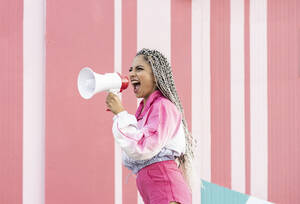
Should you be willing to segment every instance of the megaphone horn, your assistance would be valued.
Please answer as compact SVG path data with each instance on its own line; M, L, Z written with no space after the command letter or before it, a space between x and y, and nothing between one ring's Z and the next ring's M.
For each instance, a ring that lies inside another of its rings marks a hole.
M94 72L91 68L87 67L85 67L79 72L77 84L80 95L85 99L89 99L99 92L106 91L112 92L116 93L121 92L127 88L129 83L129 80L127 76L123 76L119 73L111 73L99 74Z

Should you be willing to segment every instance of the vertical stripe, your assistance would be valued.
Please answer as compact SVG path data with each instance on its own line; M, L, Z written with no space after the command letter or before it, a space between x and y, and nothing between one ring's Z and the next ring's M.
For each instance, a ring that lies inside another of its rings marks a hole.
M55 0L47 2L47 18L46 93L46 198L46 204L85 203L114 203L114 157L114 140L111 129L113 113L106 111L105 100L108 93L102 92L97 94L88 100L82 99L77 89L77 79L79 71L84 67L89 66L97 73L102 74L114 71L114 1L97 0L77 1L64 1Z
M122 73L129 75L129 68L136 53L137 47L137 0L127 0L122 2ZM123 191L122 200L124 204L137 204L137 190L135 177L130 170L123 166L122 168L123 176L122 181ZM123 104L125 108L129 113L134 114L136 110L136 98L131 85L122 93L124 93L122 97Z
M184 115L187 122L189 131L193 130L191 121L192 113L191 109L192 107L192 58L191 36L192 28L192 16L191 12L192 6L192 1L172 0L171 3L171 57L170 61L172 66L172 70L174 78L177 91L184 110ZM200 174L193 176L192 180L195 184L200 183ZM194 195L199 195L200 189L196 194L196 191ZM199 203L201 199L197 199L200 200L196 203Z
M197 138L197 143L195 156L196 170L197 171L196 176L200 175L200 178L210 181L211 179L211 100L211 94L210 55L210 0L206 0L204 1L192 1L192 135ZM192 202L199 203L197 199ZM194 189L200 193L200 189Z
M45 177L44 173L45 169L45 92L45 28L46 17L45 12L46 1L32 1L24 0L24 21L23 46L24 60L24 84L23 121L23 204L43 204L45 201L45 197L44 193L45 189Z
M122 0L115 0L114 3L114 72L116 72L121 73L122 71L122 39ZM122 204L122 159L121 150L117 143L115 141L114 146L114 151L115 149L114 156L114 194L115 204ZM119 96L121 97L121 93Z
M300 29L300 14L299 16L300 2L297 0L276 0L272 1L268 1L268 17L267 15L268 22L267 35L268 43L268 136L268 200L277 203L300 203L300 196L299 192L300 186L300 180L299 176L300 168L300 130L299 126L300 122L299 110L300 104L299 51L300 41L299 37Z
M192 86L191 79L191 1L172 0L171 3L171 58L168 58L171 64L177 91L184 109L185 117L187 121L188 126L191 127L191 84Z
M230 69L231 91L230 89L231 97L231 114L230 112L231 118L231 189L245 194L245 119L244 88L244 64L244 0L230 0L230 21L231 19L230 28Z
M245 52L245 104L245 162L246 160L245 167L245 174L246 180L245 193L249 195L250 193L250 160L250 144L251 146L250 139L250 35L249 24L250 0L245 0L245 4L244 8L245 12L245 20L244 18L245 24L244 23L245 29L245 46L244 44Z
M171 52L171 44L170 37L171 39L170 10L170 4L171 4L170 0L161 1L159 0L145 1L147 0L141 0L137 2L137 50L144 48L156 49L160 51L170 60ZM138 199L139 203L141 200L139 197Z
M192 105L192 135L197 139L197 143L195 151L195 178L199 179L194 186L193 191L193 203L200 203L202 198L201 191L201 186L200 179L204 179L207 181L211 181L211 107L211 89L210 60L210 0L203 1L192 1Z
M23 110L23 59L23 0L5 0L1 1L0 12L0 79L0 182L0 203L21 204L22 202L22 150Z
M158 0L146 1L148 0L141 0L137 2L137 46L138 50L144 48L157 49L163 53L169 60L171 55L170 35L171 31L170 24L170 0L166 0L162 1Z
M268 121L267 92L267 29L267 0L251 0L250 3L250 96L251 118L251 195L267 200L267 165L268 161L267 158L268 148L267 144L268 132L267 125Z
M211 51L210 49L211 57L211 125L212 136L211 141L212 173L211 178L212 182L231 189L231 167L230 122L230 54L230 0L211 0Z

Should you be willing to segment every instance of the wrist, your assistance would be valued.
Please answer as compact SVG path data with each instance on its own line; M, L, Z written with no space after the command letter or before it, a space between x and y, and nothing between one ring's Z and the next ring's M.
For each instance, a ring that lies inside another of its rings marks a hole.
M115 115L120 114L118 113L122 112L126 110L123 108L115 112Z

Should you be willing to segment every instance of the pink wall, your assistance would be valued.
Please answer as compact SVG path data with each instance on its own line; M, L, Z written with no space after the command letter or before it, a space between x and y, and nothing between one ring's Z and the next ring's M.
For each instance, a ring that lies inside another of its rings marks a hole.
M114 72L114 1L90 0L83 2L47 0L46 45L46 170L45 174L46 204L75 203L114 203L114 142L111 132L112 114L105 111L105 93L97 95L90 100L85 100L80 97L77 90L77 74L82 67L89 66L99 73ZM267 200L279 203L296 203L300 201L299 193L300 183L299 177L300 167L299 153L300 139L300 77L299 58L300 54L299 43L300 16L297 12L300 8L299 0L276 0L267 2L267 34L266 38L267 52L267 130L267 185ZM0 13L0 68L0 131L0 203L22 203L22 158L23 102L23 1L6 1L1 2ZM230 18L230 1L210 0L210 7L210 65L211 105L211 143L210 147L211 157L211 177L209 181L227 187L232 188L231 116L231 87L230 25L234 22ZM193 70L201 68L192 66L192 56L203 57L200 53L192 53L193 46L203 46L194 44L191 37L193 26L203 26L204 19L192 19L193 1L172 0L170 4L170 22L171 62L179 95L182 101L189 127L202 121L192 121L192 114L201 114L192 110L192 90L196 90L200 87L193 87L191 82ZM253 104L251 104L251 62L252 35L250 15L253 1L245 0L244 14L245 60L244 80L245 120L245 165L245 181L245 193L252 194L254 186L251 182L256 175L252 172L251 162L253 158L251 134ZM138 45L137 0L122 1L122 72L127 74ZM130 177L128 183L124 181L130 172L123 167L122 196L123 203L137 203L137 193L134 176ZM134 113L136 108L136 100L130 87L123 96L123 103L129 112ZM193 135L201 139L202 135ZM206 158L207 155L199 155Z
M246 181L245 189L245 193L249 195L251 194L250 176L251 170L250 166L251 164L250 157L251 159L250 148L251 143L250 140L251 140L250 135L250 73L250 31L250 14L250 0L245 0L245 6L244 10L245 14L245 22L244 27L245 31L244 35L245 39L245 44L244 48L245 52L245 161L246 159L245 166L245 183Z
M300 170L300 73L300 62L299 64L300 54L299 46L300 40L300 14L299 16L300 2L297 0L292 0L286 1L282 0L268 1L268 78L269 78L268 85L269 100L268 103L269 121L268 125L269 131L269 148L268 152L269 156L269 169L268 173L269 187L269 199L277 203L295 203L300 202L300 196L299 192L300 182L299 174Z
M22 124L23 120L23 77L23 42L22 38L23 32L23 1L17 1L6 0L1 1L0 12L0 66L0 148L0 203L18 204L22 203L22 132L23 128Z
M122 7L122 73L127 74L129 73L129 67L131 66L133 57L135 56L137 49L137 0L127 0ZM128 177L131 173L127 168L123 166L122 169L122 177L123 175L122 184L122 203L137 203L137 190L136 185L135 176ZM131 87L130 86L122 96L122 101L124 106L128 111L130 113L135 113L137 106L137 101L135 96Z
M211 51L211 122L212 126L211 132L212 136L211 147L212 176L211 181L224 187L231 188L231 163L230 140L230 85L230 1L218 0L211 0Z
M77 74L82 67L87 65L99 72L113 72L114 14L113 2L95 1L91 0L83 4L52 1L47 3L47 90L46 135L47 139L46 192L47 203L72 202L76 203L88 198L90 202L100 202L101 198L108 202L113 202L113 142L111 132L111 115L103 110L105 94L101 94L89 101L84 101L79 97L75 87ZM268 186L268 201L284 202L300 200L296 192L288 188L297 189L300 185L296 177L300 167L297 155L299 129L297 123L299 119L299 71L297 58L299 51L296 43L299 37L296 10L296 0L287 2L279 1L269 1L267 7L268 13L267 26L268 80L267 84L268 118L268 162L267 166ZM231 85L230 26L232 22L230 15L231 10L229 1L211 0L210 5L210 27L211 116L211 182L231 188L232 184L231 117ZM192 25L191 12L192 2L171 1L171 60L176 83L185 111L190 129L192 114L202 114L192 112L191 77L192 72L191 57L193 44L191 39ZM246 0L244 8L244 54L245 58L244 83L245 117L245 165L245 192L251 195L251 180L255 176L251 170L251 125L251 76L250 51L251 47L250 10L250 1ZM126 74L137 49L137 0L122 2L122 72ZM124 203L137 203L137 191L135 185L135 177L131 176L126 184L125 179L130 172L123 167L122 199ZM137 105L131 87L123 97L123 103L129 112L134 113ZM287 168L277 168L279 163Z
M47 1L47 15L46 30L47 34L46 49L46 179L46 204L85 203L114 203L114 141L111 133L112 113L105 111L105 100L106 94L100 94L88 101L81 98L77 90L77 75L83 66L88 66L98 73L113 72L114 64L114 9L113 1L96 0L80 1Z

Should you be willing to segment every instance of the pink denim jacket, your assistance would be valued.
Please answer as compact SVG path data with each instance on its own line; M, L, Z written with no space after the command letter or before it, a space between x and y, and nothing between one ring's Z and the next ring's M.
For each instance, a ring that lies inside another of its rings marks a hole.
M115 140L119 144L121 148L131 159L138 160L145 160L150 159L159 153L164 148L177 152L178 154L185 153L185 135L182 122L182 117L176 106L170 100L163 96L161 92L157 90L150 95L142 113L141 111L144 105L142 100L140 104L135 115L136 116L130 114L126 111L121 112L113 117L113 127L112 129Z

